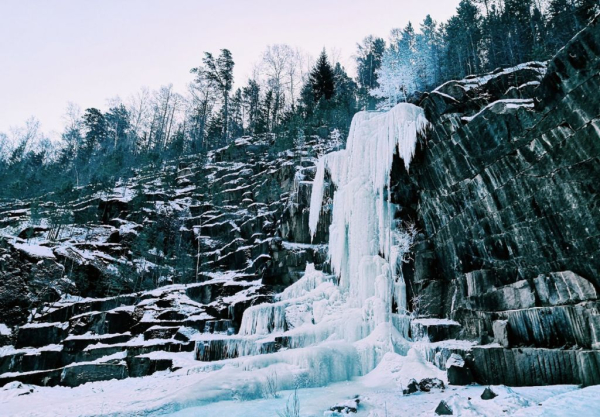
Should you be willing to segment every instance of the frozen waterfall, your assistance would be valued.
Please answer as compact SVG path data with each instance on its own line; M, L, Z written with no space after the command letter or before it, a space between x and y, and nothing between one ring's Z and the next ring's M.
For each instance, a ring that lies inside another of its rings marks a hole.
M421 108L409 104L400 104L387 112L360 112L353 118L346 149L325 155L319 159L312 191L309 224L313 237L319 221L326 178L336 187L333 199L333 215L330 227L329 254L333 276L328 275L309 264L303 277L278 296L274 302L250 307L244 313L239 334L214 341L214 335L197 344L196 357L202 360L237 358L245 369L267 366L274 363L286 363L300 366L307 363L327 363L332 349L339 355L329 380L340 380L370 372L387 352L405 353L408 349L405 287L399 266L409 247L410 234L394 221L396 208L390 201L390 174L395 153L401 157L407 170L414 154L418 137L430 126ZM311 365L306 371L310 381L321 381L322 366Z
M311 199L309 226L313 237L316 231L323 198L325 171L329 172L331 180L336 187L333 202L333 219L330 228L329 253L332 268L340 280L340 287L349 295L352 306L361 306L369 298L375 296L389 306L391 293L400 309L406 306L403 283L398 266L398 262L407 249L406 235L394 223L395 206L391 204L388 192L393 159L396 152L402 159L407 170L414 154L418 136L427 129L428 123L421 108L408 104L399 104L387 112L360 112L353 118L346 149L325 155L319 159Z

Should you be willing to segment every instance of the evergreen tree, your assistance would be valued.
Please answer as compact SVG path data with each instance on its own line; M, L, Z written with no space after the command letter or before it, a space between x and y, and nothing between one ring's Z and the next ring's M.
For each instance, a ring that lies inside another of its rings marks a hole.
M217 87L220 92L222 97L223 116L222 129L222 138L225 142L229 137L228 133L229 107L229 95L233 87L233 83L234 79L233 74L234 62L231 53L228 49L222 49L218 58L215 58L210 52L205 52L205 56L203 60L204 67L200 67L192 69L193 73L200 74Z
M323 49L314 67L310 73L310 81L312 85L314 100L318 102L321 98L328 100L334 96L335 90L335 80L334 71L328 60L325 50Z
M357 68L357 77L359 106L366 110L375 110L377 99L368 93L379 86L377 78L377 71L381 66L382 61L385 50L385 41L380 38L376 38L372 36L368 36L362 42L362 44L357 44L357 54L356 58Z
M420 33L417 37L416 44L416 59L418 75L423 85L430 87L436 86L441 78L440 67L441 40L437 28L437 23L428 14L420 26Z
M95 108L87 108L83 117L83 125L85 130L84 143L84 151L88 156L94 151L96 147L101 146L105 141L107 134L107 127L105 118L101 111Z
M472 0L461 0L457 9L457 15L450 18L445 27L445 40L446 46L445 67L448 72L446 78L461 78L467 75L475 74L481 71L480 50L482 38L480 22L481 18L477 7Z
M260 111L260 87L258 83L254 80L250 79L247 86L243 88L242 92L243 104L248 122L248 132L252 134L255 133Z

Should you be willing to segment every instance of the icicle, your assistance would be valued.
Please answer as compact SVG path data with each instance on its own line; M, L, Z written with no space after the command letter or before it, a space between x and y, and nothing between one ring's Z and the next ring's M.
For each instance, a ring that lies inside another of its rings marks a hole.
M315 237L323 200L324 186L325 162L325 157L319 157L317 164L317 169L313 183L310 206L309 223L309 227L311 235L311 239Z

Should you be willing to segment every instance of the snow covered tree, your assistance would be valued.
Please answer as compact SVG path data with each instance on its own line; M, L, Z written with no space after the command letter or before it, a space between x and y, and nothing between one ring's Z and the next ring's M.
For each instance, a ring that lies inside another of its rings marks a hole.
M408 95L419 89L419 83L417 71L417 59L415 50L416 38L412 24L409 23L404 30L392 30L392 37L389 48L384 52L381 67L376 72L379 86L369 91L375 98L386 99L377 107L384 108L389 108L401 101L406 101Z
M440 67L440 55L442 44L437 27L437 23L428 14L421 24L420 29L421 33L416 36L416 48L415 52L418 69L418 76L424 86L432 87L438 84L441 78Z

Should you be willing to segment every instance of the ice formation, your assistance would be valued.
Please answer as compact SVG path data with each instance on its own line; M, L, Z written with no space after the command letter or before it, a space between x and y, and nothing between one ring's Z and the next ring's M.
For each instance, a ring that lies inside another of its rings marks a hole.
M415 150L418 136L424 132L428 126L423 110L416 106L402 103L385 113L373 112L360 112L353 119L346 149L323 156L318 162L311 200L309 226L313 237L316 231L323 198L325 171L330 173L332 183L337 187L333 201L333 218L330 230L329 253L333 270L340 279L340 287L349 293L355 306L360 305L368 298L377 296L388 305L390 294L394 294L395 301L401 308L405 305L403 280L389 280L390 276L398 278L397 264L402 253L406 251L406 235L398 232L393 220L395 208L391 203L388 192L393 159L396 152L402 158L407 172Z
M308 385L314 386L365 374L373 370L387 353L407 354L409 346L406 340L409 322L405 314L405 288L399 265L408 249L410 237L394 220L396 208L390 201L390 174L395 153L400 156L407 171L414 153L419 135L423 134L429 125L421 108L408 104L400 104L386 112L360 112L353 118L346 149L325 155L319 159L311 199L309 222L311 233L315 234L322 206L326 176L335 187L329 245L329 256L333 275L328 275L309 264L303 277L280 294L273 302L250 307L244 313L238 335L214 340L214 334L199 341L196 353L198 358L232 358L274 352L282 347L287 349L272 354L239 359L241 367L259 368L277 363L289 363L309 370Z

